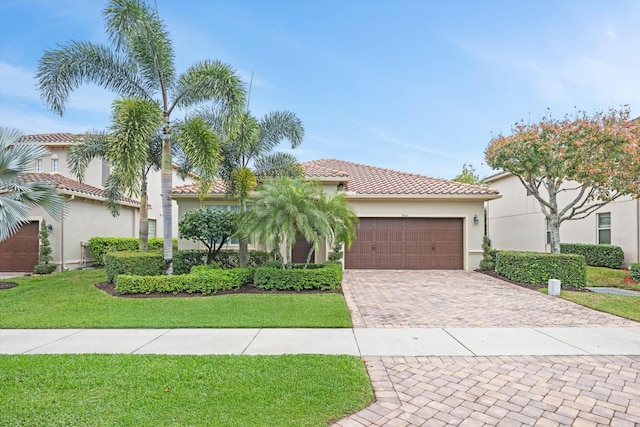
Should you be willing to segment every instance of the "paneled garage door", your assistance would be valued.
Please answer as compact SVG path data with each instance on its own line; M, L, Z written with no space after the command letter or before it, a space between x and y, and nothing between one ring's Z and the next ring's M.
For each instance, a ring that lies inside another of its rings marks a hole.
M346 254L345 259L345 267L351 269L463 269L463 222L461 218L360 218L360 222L356 240Z
M39 226L39 222L31 222L20 227L18 231L10 237L0 243L0 272L24 272L33 271L34 266L37 264L39 255L39 242L38 238Z

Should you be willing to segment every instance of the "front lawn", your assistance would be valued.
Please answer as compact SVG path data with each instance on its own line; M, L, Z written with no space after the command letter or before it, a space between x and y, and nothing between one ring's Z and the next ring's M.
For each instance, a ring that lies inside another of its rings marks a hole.
M607 294L602 294L590 292L575 292L562 290L561 297L581 305L601 311L640 322L640 297L636 296L626 296Z
M326 426L330 420L339 419L368 405L373 399L373 391L363 363L358 357L309 355L289 356L172 356L139 355L31 355L27 356L0 356L0 395L2 399L0 426L66 426L71 425L106 426Z
M600 287L614 287L640 291L640 284L623 283L623 279L629 274L629 270L614 269L599 267L595 267L587 266L587 286Z
M183 328L190 327L223 328L296 327L332 328L352 326L347 306L342 295L334 293L316 294L246 294L185 298L127 298L113 297L98 289L93 285L106 280L104 270L77 270L49 275L8 279L19 284L16 288L0 290L0 328Z

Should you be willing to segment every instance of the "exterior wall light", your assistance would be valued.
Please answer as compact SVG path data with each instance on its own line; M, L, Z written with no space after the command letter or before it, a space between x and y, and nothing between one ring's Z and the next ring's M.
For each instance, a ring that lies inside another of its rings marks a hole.
M479 223L479 219L477 215L478 214L474 214L473 221L473 223L477 225Z

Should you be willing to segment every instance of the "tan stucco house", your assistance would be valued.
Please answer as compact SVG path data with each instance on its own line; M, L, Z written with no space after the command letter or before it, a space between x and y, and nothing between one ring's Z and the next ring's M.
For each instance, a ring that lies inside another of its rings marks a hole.
M23 143L33 143L45 146L49 151L48 155L36 160L29 173L21 178L27 181L50 182L67 200L67 213L63 221L56 221L40 208L34 209L29 213L30 223L25 225L14 235L0 243L0 271L32 271L38 259L38 232L40 222L44 219L51 228L50 239L53 251L53 262L59 265L59 269L75 269L84 267L90 259L90 254L84 245L92 237L139 237L139 202L125 197L121 201L121 211L119 217L113 217L106 208L105 203L104 185L110 173L109 165L101 159L93 159L88 166L82 183L75 180L70 170L67 158L68 150L76 141L77 135L69 133L50 134L25 135L19 140ZM148 180L150 237L162 237L162 218L160 172L151 171ZM178 236L178 207L174 201L173 212L172 231L174 236ZM193 182L192 178L188 177L182 181L174 169L173 182L178 185Z
M485 182L500 192L503 198L491 200L487 205L488 234L495 249L516 250L546 252L550 250L547 224L538 201L526 190L517 177L506 171L486 178ZM640 261L640 200L627 196L618 199L600 208L585 218L577 220L570 220L563 222L560 228L561 243L611 244L621 247L625 255L625 265ZM576 186L569 182L564 185L565 191L558 196L559 206L565 205L567 201L576 197Z
M472 270L477 268L482 255L481 245L484 232L484 202L501 197L496 189L476 186L333 159L324 159L301 163L307 179L320 181L327 193L344 192L360 220L357 238L344 257L345 268L358 269L455 269ZM198 197L196 184L173 187L173 198L177 201L180 218L188 211L202 207L222 207L226 209L237 209L237 203L225 197L225 186L219 181L201 203ZM330 248L324 244L315 249L315 262L327 261ZM199 248L198 244L191 241L180 240L179 248ZM297 251L295 247L292 261L296 262ZM302 250L300 254L304 256L308 251Z

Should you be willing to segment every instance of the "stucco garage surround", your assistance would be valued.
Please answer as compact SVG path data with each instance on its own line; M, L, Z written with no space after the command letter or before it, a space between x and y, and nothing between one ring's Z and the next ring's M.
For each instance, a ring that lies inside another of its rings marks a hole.
M484 234L484 205L486 201L501 197L497 190L381 168L332 159L324 159L302 163L306 178L320 182L327 193L343 192L360 221L357 238L349 249L345 251L345 268L362 269L476 269L482 257L482 238ZM198 198L196 185L186 185L173 188L173 197L178 203L180 217L191 210L206 206L224 206L238 203L225 197L225 185L218 181L201 202ZM331 248L325 243L316 248L315 262L326 261ZM180 239L179 245L180 249L193 249L201 247L196 243Z

